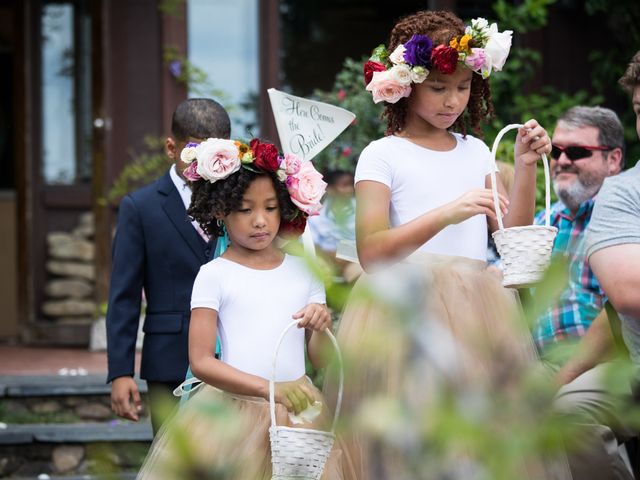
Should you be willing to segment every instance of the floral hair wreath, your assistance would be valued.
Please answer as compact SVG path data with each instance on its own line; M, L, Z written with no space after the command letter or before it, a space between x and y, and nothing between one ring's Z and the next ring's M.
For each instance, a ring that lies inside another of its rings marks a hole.
M293 203L300 212L291 220L282 222L281 233L301 234L304 230L307 217L319 214L321 206L320 202L325 192L327 184L322 180L322 176L314 167L311 161L303 161L298 156L288 153L280 154L274 144L262 142L255 137L248 145L242 142L228 139L209 138L200 143L187 143L181 152L180 158L187 166L184 172L184 177L193 182L204 180L213 183L224 179L243 168L257 173L264 172L275 172L279 180L285 184Z
M492 71L501 71L509 53L512 39L512 31L499 32L496 22L489 25L485 18L478 18L471 21L471 26L466 27L465 34L453 37L448 45L442 44L434 47L431 39L425 35L415 34L406 44L400 44L390 55L384 45L378 46L364 66L365 89L372 92L374 103L385 101L389 103L395 103L402 98L410 95L412 83L422 83L434 68L445 74L451 74L456 70L457 64L461 63L484 78L488 78Z

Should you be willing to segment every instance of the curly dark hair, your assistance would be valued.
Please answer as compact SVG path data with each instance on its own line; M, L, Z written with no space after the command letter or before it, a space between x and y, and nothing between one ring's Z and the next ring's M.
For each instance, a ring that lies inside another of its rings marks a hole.
M205 232L210 235L221 236L225 233L223 227L217 225L216 215L225 216L240 208L244 194L254 180L260 177L269 177L273 184L280 209L281 221L292 221L300 211L292 202L289 193L285 184L279 180L275 172L256 172L245 168L241 168L223 180L213 183L203 180L192 182L192 197L191 204L187 212L192 219L198 222Z
M619 83L628 94L633 94L634 88L640 85L640 50L633 56L623 76L619 79Z
M433 42L434 46L440 44L448 44L452 37L465 34L465 24L454 14L448 11L420 11L405 17L398 21L391 31L387 50L392 53L399 44L408 42L414 34L427 35ZM458 118L452 127L452 129L466 135L468 126L476 134L481 137L480 121L493 115L493 105L488 80L484 79L479 75L472 75L470 99L464 114ZM386 135L392 135L405 127L408 104L408 98L403 98L393 104L386 104L383 114L387 121Z

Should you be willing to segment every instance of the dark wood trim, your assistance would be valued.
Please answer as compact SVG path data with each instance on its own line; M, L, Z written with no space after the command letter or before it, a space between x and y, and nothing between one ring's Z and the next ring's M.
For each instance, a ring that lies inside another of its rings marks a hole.
M111 260L110 254L112 213L109 207L103 200L107 196L108 184L106 166L106 154L105 127L106 123L105 100L104 64L103 45L104 45L106 0L94 0L91 5L92 29L92 58L91 62L92 74L92 106L93 132L92 155L93 159L92 168L92 203L95 225L95 234L94 238L96 255L95 260L96 273L95 286L95 297L98 304L107 300Z
M29 216L27 179L30 172L29 158L27 150L27 113L30 107L26 88L30 65L28 51L29 36L27 26L29 7L25 2L14 2L15 22L18 27L14 38L15 44L14 80L13 84L14 92L13 108L14 130L14 151L17 159L25 159L23 168L16 168L17 230L17 300L18 334L21 335L29 316L29 261L30 247L28 229L28 220Z
M186 2L182 2L177 8L175 13L171 14L165 14L159 11L162 17L161 22L161 53L164 57L164 48L169 46L173 48L181 55L187 56L187 9ZM162 58L162 71L161 75L162 83L162 110L163 132L165 136L170 135L170 127L171 117L176 108L182 101L186 99L188 94L186 85L177 81L170 73L167 65L164 64L164 58Z
M38 244L38 235L42 235L40 223L36 217L35 198L34 190L38 181L36 177L40 175L39 161L40 155L40 137L37 119L40 115L36 107L39 103L40 93L36 85L40 70L40 65L38 44L39 32L38 14L42 3L38 0L30 2L22 2L20 11L22 16L20 20L23 34L19 42L23 60L20 80L16 86L21 89L15 96L24 100L15 114L22 116L16 121L23 133L16 144L18 158L24 158L23 167L18 169L18 204L19 226L18 243L20 250L19 257L19 317L22 340L28 340L30 327L35 320L36 290L36 272Z
M279 139L267 91L268 88L280 88L280 82L279 72L280 68L280 27L279 0L258 0L259 6L259 57L260 61L259 96L259 117L261 136L279 144Z
M93 204L92 199L92 186L83 184L81 185L59 185L49 185L43 188L42 193L42 207L47 208L71 208L75 210L80 209L85 209L90 210Z

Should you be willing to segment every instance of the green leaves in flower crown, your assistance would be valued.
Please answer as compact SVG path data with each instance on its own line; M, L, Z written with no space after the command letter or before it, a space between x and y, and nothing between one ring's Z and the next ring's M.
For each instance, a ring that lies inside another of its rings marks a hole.
M376 62L386 65L389 63L389 54L384 44L381 44L373 50L370 60Z

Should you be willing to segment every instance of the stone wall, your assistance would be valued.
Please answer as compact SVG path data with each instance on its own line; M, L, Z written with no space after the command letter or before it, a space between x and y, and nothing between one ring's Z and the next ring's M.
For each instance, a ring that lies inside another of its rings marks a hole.
M45 287L46 298L41 307L42 314L60 324L64 323L75 324L90 324L95 317L97 310L95 298L95 244L93 240L95 233L93 213L89 212L80 215L78 224L71 232L58 231L47 234L47 258L46 267L49 277Z

